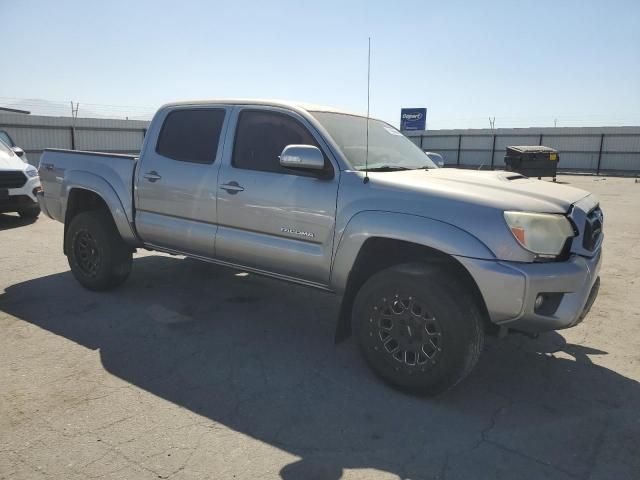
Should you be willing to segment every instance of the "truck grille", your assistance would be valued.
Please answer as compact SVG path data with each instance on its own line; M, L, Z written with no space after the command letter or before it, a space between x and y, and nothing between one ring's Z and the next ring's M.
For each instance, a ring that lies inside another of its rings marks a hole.
M603 214L600 208L597 207L588 213L586 218L583 236L583 247L589 251L593 251L599 243L600 238L602 234L603 222Z
M27 178L22 171L2 171L0 174L0 188L9 189L16 188L20 188L27 182Z

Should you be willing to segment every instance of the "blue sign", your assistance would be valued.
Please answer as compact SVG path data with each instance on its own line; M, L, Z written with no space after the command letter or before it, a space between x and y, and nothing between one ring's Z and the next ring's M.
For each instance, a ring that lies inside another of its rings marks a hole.
M400 131L422 130L426 130L426 124L427 108L402 108L401 111Z

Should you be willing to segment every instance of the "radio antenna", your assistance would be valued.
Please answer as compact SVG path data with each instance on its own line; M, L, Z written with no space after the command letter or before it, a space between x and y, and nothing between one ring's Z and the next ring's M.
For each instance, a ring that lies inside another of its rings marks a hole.
M367 108L366 131L366 139L365 162L365 176L362 182L365 184L369 182L368 171L369 140L369 129L370 107L370 76L371 54L371 37L368 37L368 53L367 76Z

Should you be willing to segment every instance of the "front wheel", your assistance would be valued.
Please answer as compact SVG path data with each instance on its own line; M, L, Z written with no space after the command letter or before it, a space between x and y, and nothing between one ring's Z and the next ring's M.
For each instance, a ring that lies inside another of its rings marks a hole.
M441 269L424 264L405 264L389 268L375 274L362 286L355 299L353 311L353 322L360 348L368 364L379 377L396 387L415 393L435 395L449 389L462 380L473 368L478 360L484 340L481 314L465 284Z
M73 218L68 228L65 239L69 265L74 276L80 284L91 290L105 290L113 288L124 282L130 273L132 262L132 251L121 238L109 212L105 210L95 210L80 213Z
M38 206L37 204L33 206L28 208L19 210L18 213L21 218L28 219L35 219L38 217L41 212L39 205Z

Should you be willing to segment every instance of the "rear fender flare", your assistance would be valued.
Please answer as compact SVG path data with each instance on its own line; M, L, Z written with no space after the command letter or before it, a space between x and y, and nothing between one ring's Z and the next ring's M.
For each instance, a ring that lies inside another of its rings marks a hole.
M67 204L71 190L76 189L81 189L93 192L99 196L106 204L112 216L117 229L124 241L130 244L140 244L132 225L134 220L129 217L121 199L112 185L103 178L97 175L83 171L71 171L66 173L62 189L64 193L62 196L61 209L64 215L63 220L66 223Z

